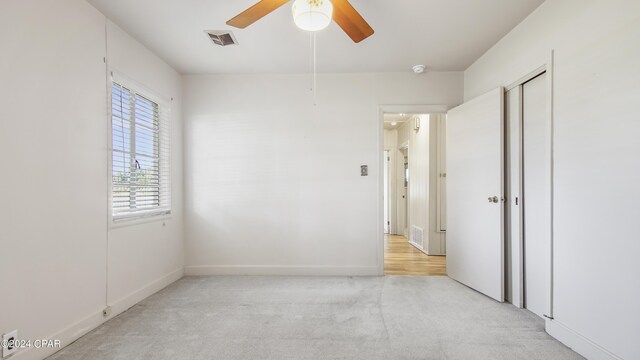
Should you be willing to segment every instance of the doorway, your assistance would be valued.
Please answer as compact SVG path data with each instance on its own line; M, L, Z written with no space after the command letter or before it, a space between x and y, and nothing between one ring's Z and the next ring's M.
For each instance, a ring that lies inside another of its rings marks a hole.
M445 199L444 195L438 196L438 188L442 186L438 165L440 160L440 154L438 150L440 132L438 128L444 125L444 114L419 114L391 113L384 116L383 182L383 224L384 238L383 255L384 273L390 275L446 275L445 240L445 229L437 222L447 218L437 213Z

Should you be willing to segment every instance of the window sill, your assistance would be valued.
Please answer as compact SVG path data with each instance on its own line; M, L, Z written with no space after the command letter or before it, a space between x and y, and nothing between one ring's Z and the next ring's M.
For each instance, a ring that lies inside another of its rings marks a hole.
M164 222L168 220L172 219L172 212L167 214L162 214L142 216L133 216L129 218L126 217L122 218L115 218L111 217L109 229L113 229L134 226L139 225L156 222Z

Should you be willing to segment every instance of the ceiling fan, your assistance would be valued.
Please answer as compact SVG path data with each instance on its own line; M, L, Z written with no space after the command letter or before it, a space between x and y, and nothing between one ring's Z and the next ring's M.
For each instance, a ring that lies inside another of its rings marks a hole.
M297 26L304 30L311 31L317 31L322 29L329 25L331 20L335 21L354 42L358 43L372 35L374 31L371 27L347 0L295 0L292 9L294 20ZM262 0L257 3L243 12L228 21L227 25L243 29L287 3L290 0Z

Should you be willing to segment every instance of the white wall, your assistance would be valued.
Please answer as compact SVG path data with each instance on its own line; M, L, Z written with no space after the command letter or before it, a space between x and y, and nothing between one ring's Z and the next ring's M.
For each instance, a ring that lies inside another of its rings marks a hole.
M110 25L109 57L106 53L105 17L83 0L3 0L0 4L0 77L2 85L0 89L0 152L3 164L0 179L0 293L0 334L17 329L21 339L61 339L64 346L104 321L101 312L107 304L114 305L114 315L172 279L158 283L153 281L182 269L181 178L179 162L174 168L174 215L164 229L159 222L108 231L108 118L106 57L133 78L138 78L168 95L180 94L180 76ZM40 359L57 349L20 350L14 359ZM180 108L178 100L173 118L176 131L174 155L180 160ZM152 60L152 68L147 72L139 71L139 63Z
M105 103L104 18L85 1L2 0L0 4L0 100L0 153L2 157L2 174L0 178L0 327L0 334L17 328L21 339L36 339L51 338L68 327L74 332L101 319L100 313L105 304L107 187Z
M381 200L382 125L377 107L381 104L439 104L452 106L461 102L462 79L460 73L433 73L422 76L403 74L320 75L318 79L318 101L315 107L309 89L310 75L256 75L188 76L184 77L185 125L185 183L186 271L190 274L249 273L272 274L377 274L383 217L378 212ZM369 164L369 177L360 177L360 164Z
M108 303L118 310L123 310L173 281L182 278L184 263L183 218L182 143L182 80L180 75L163 61L144 47L116 25L108 20L107 27L107 67L129 78L170 102L171 110L171 167L172 215L161 221L154 221L109 228L108 245L109 252Z
M545 63L552 49L555 53L553 109L554 117L554 290L553 303L555 320L547 323L550 333L583 354L594 359L617 358L640 359L640 307L640 289L637 278L640 273L638 230L640 187L640 167L637 156L640 152L640 125L637 114L637 100L640 96L640 2L633 0L547 0L543 5L475 63L465 73L465 98L470 99L496 86L507 85Z

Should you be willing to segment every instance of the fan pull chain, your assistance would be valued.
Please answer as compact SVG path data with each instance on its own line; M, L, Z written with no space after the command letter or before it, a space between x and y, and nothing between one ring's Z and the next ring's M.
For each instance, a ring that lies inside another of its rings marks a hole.
M316 32L310 32L310 66L312 69L311 87L310 89L313 93L313 105L316 106L317 104L316 98L317 90L316 92L317 78L317 63L316 56L317 58L316 43Z
M317 88L317 62L316 41L316 35L314 31L312 35L313 39L313 98L314 106L318 105L317 104L316 97L317 91L316 86Z
M309 68L313 70L314 59L314 55L313 36L313 32L309 32ZM314 89L313 76L310 80L310 91L314 91Z

